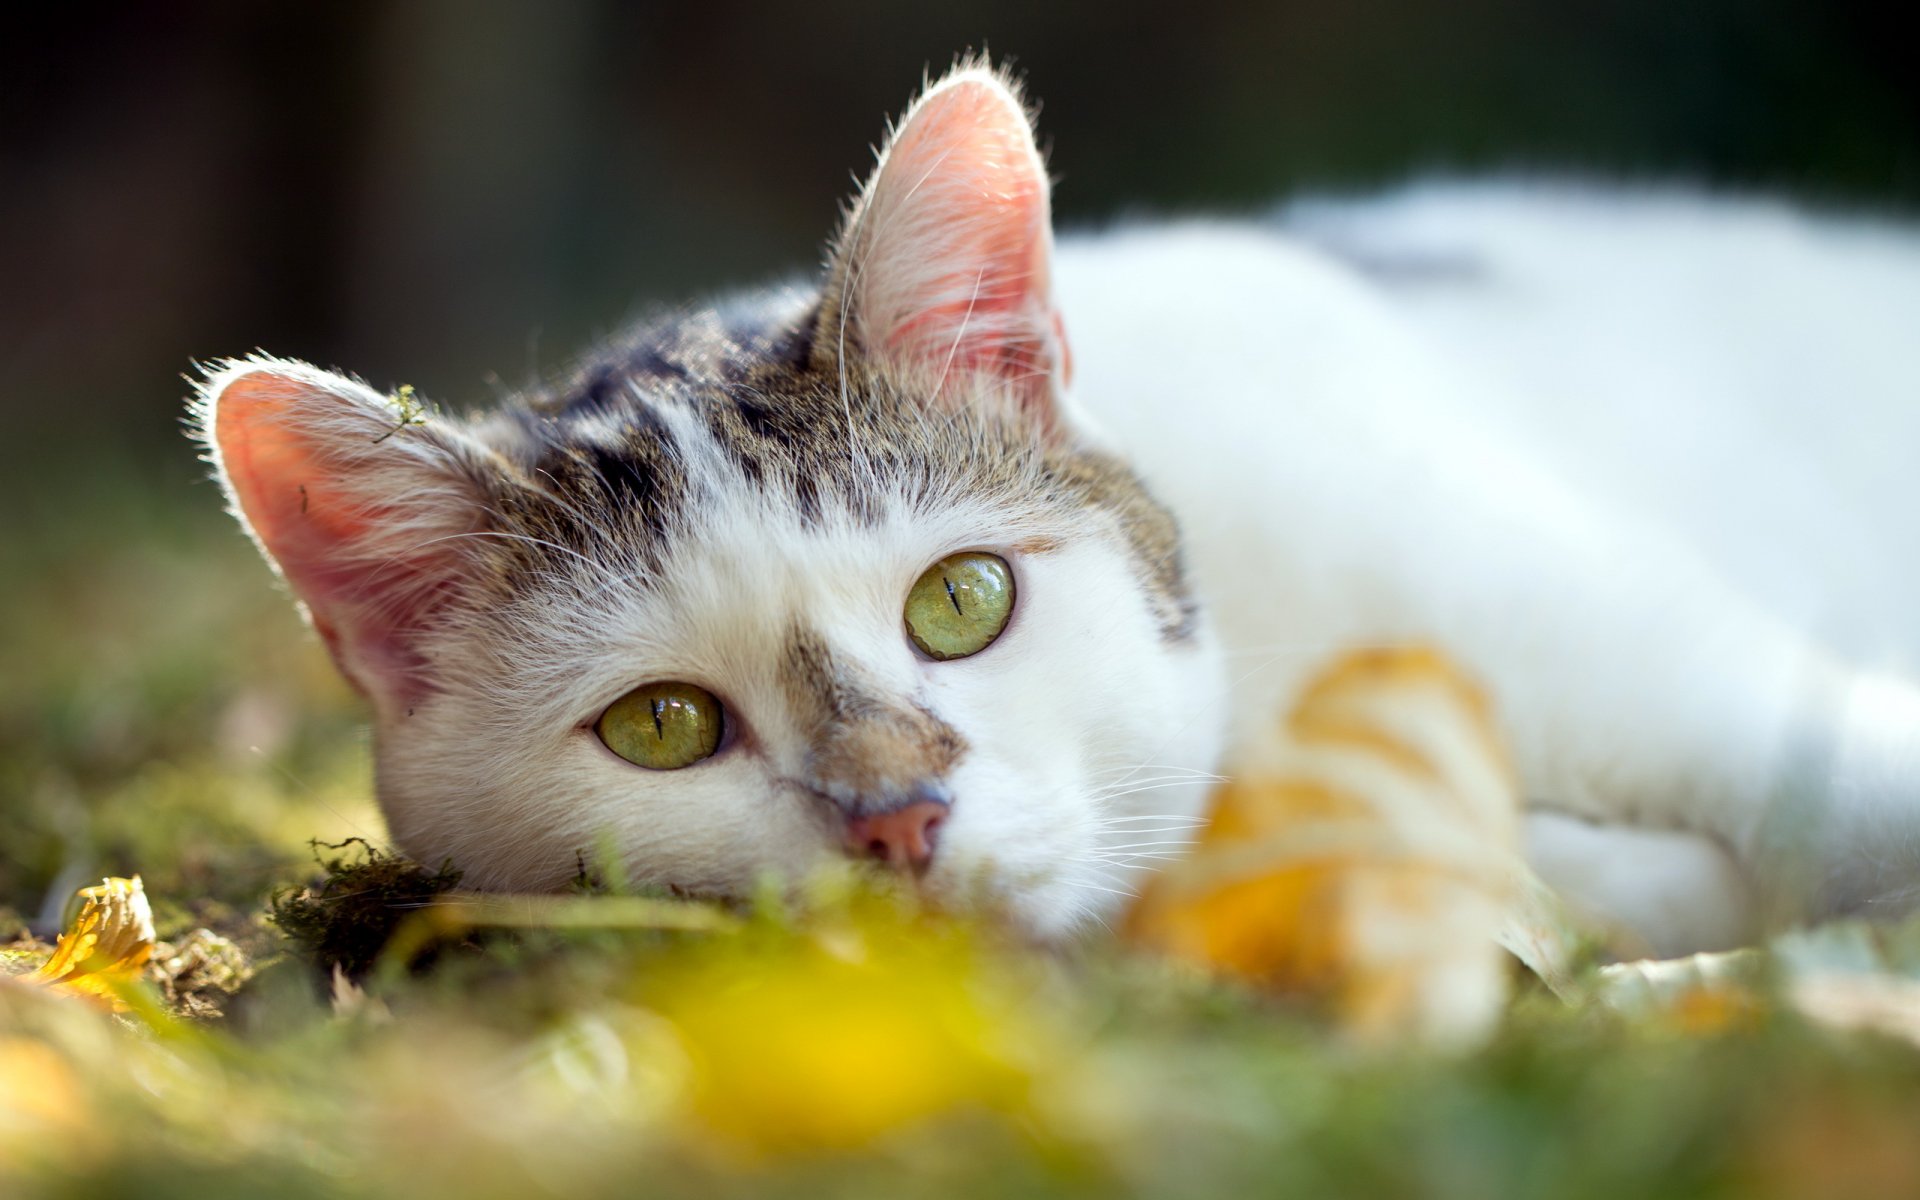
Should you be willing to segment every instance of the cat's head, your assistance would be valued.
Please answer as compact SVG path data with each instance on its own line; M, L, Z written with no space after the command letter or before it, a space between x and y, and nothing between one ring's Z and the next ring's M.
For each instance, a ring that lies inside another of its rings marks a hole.
M851 854L910 868L936 899L991 901L1041 935L1063 932L1116 903L1197 812L1223 724L1220 670L1188 586L1174 523L1066 396L1071 370L1061 317L1052 307L1049 184L1017 92L993 71L969 65L926 91L902 120L834 243L822 283L660 321L596 356L565 386L473 420L453 420L306 365L258 357L211 370L195 413L234 510L282 573L345 674L373 705L379 795L399 846L429 863L449 858L479 887L552 889L610 846L637 882L697 893L737 893Z

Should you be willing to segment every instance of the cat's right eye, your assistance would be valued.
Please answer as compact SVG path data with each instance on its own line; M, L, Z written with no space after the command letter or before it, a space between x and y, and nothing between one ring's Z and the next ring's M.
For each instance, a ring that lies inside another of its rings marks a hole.
M593 727L600 740L618 756L640 767L657 770L672 770L688 767L715 754L725 729L722 705L709 691L681 681L643 685L612 702Z

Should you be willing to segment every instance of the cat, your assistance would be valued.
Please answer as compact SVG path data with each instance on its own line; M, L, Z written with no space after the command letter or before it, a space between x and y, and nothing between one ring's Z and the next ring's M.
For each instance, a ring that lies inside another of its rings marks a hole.
M372 712L378 794L398 847L489 889L556 889L607 844L636 882L689 894L736 894L846 855L883 860L942 902L990 906L1042 939L1098 924L1190 837L1214 781L1323 658L1345 646L1430 639L1462 659L1495 696L1529 801L1528 856L1569 902L1669 953L1739 943L1767 921L1901 906L1920 866L1920 693L1894 668L1910 620L1899 562L1920 518L1899 487L1920 428L1920 237L1890 222L1811 216L1762 200L1504 183L1430 184L1368 199L1298 201L1262 219L1141 223L1054 241L1048 176L1017 81L983 62L963 62L913 101L849 209L819 279L737 296L650 322L587 356L570 377L491 412L462 419L302 363L260 355L207 366L192 417L225 495Z

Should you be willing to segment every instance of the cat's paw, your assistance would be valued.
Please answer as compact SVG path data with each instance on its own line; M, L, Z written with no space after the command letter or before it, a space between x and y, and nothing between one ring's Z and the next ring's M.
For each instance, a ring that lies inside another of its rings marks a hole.
M1130 931L1137 940L1282 993L1311 998L1363 1041L1410 1037L1444 1041L1468 1040L1488 1030L1504 1005L1509 974L1498 941L1516 876L1519 801L1514 777L1482 694L1436 650L1412 647L1348 653L1310 683L1289 716L1215 795L1212 823L1193 857L1156 879L1130 915Z

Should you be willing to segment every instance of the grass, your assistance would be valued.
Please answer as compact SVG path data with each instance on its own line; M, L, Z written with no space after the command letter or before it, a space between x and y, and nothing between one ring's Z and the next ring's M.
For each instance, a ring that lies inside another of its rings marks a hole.
M0 897L9 930L98 875L142 873L176 958L213 955L224 974L183 1017L155 989L120 1018L40 991L0 986L0 1195L25 1199L121 1194L213 1200L243 1197L898 1195L1861 1196L1920 1192L1920 1049L1884 1036L1836 1033L1774 1003L1726 1012L1655 1011L1631 1017L1524 986L1495 1040L1466 1056L1357 1053L1300 1012L1101 946L1044 956L977 929L929 922L848 896L825 896L804 916L775 903L699 918L643 897L579 897L539 911L471 909L429 927L412 906L450 882L347 846L315 853L312 842L381 841L355 705L211 494L174 476L95 470L73 486L36 488L1 550ZM1920 962L1920 928L1891 939L1897 969ZM373 901L349 922L366 936L337 945L339 903ZM410 919L411 950L379 951L393 918ZM277 889L281 928L264 920Z

